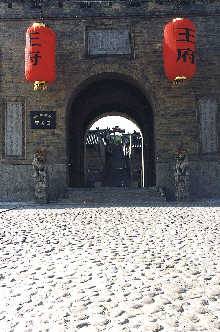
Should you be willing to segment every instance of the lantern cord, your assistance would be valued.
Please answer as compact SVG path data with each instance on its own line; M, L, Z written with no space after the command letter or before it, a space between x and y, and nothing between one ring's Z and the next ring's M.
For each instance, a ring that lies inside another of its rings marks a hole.
M43 24L44 22L44 20L42 6L41 8L41 15L40 19L42 22Z
M44 19L43 10L43 2L40 1L40 15L41 15L40 19L42 22L43 23L44 23Z

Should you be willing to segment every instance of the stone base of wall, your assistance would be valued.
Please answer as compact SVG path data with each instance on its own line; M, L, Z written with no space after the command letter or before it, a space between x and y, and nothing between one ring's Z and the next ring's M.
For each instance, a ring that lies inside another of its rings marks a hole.
M156 186L164 188L168 200L174 200L175 198L174 189L175 191L174 182L173 171L173 167L174 165L167 163L156 163Z
M197 163L195 162L191 162L191 189L192 195L193 195L200 198L200 197L209 198L220 198L220 183L219 179L220 175L220 162L216 161L201 161Z
M49 201L53 201L58 199L59 198L64 197L64 193L67 187L67 174L66 165L64 164L54 164L48 166L49 186Z
M190 198L220 198L220 184L219 180L220 172L220 162L216 161L190 161ZM174 172L174 162L168 163L156 163L156 175L157 173L156 181L156 185L159 186L164 187L167 194L168 200L175 200Z
M32 165L8 165L0 165L0 201L34 201L34 187L33 170ZM53 201L56 200L64 195L64 192L67 186L66 173L66 165L61 164L48 165L49 189L49 201Z
M0 201L34 201L34 187L33 170L32 165L2 165L0 167ZM198 161L190 161L190 198L220 198L220 184L219 180L220 174L220 162L216 161ZM67 186L66 164L55 164L48 166L49 186L49 201L53 201L63 197ZM159 186L164 187L167 195L168 200L175 200L174 173L174 162L166 163L157 163L156 167L157 181L156 185Z

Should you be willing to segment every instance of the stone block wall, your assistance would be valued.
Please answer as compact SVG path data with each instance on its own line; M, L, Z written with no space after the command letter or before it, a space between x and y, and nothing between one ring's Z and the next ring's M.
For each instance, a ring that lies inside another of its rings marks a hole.
M34 187L33 172L32 165L24 164L0 164L0 201L35 201L34 191ZM67 179L66 165L58 164L48 165L49 191L49 201L56 201L60 197L64 197L66 187Z
M32 176L32 166L23 164L22 165L10 164L0 164L0 191L1 195L0 197L0 201L34 201L34 188Z
M210 196L216 196L220 190L220 185L217 180L219 175L219 145L220 123L219 119L220 105L219 93L220 81L220 3L216 1L206 5L201 0L190 6L185 6L180 11L166 4L162 5L152 1L145 2L139 7L130 7L124 1L114 1L111 7L98 7L94 5L90 8L81 8L79 3L64 1L63 8L59 8L56 2L51 1L51 6L43 8L44 20L54 31L57 39L56 50L56 64L57 70L56 81L48 86L48 91L34 92L32 84L26 81L24 75L24 51L26 30L34 21L38 21L41 15L40 9L32 9L28 1L21 2L13 1L13 7L9 9L7 3L0 2L0 173L3 180L0 189L0 199L29 199L29 193L33 192L31 174L31 165L34 151L40 146L48 150L48 162L51 167L51 182L50 197L58 197L68 185L67 157L66 116L75 97L85 83L105 73L115 73L131 79L144 94L152 107L154 116L154 131L156 174L157 185L164 185L173 192L173 181L171 168L177 148L182 143L188 152L192 168L192 195L199 195L206 192ZM163 29L170 20L180 15L192 20L196 26L197 39L196 43L197 61L197 71L195 77L183 87L173 88L165 76L163 66ZM130 31L132 53L128 56L88 56L87 33L88 29L98 29L126 29ZM6 156L6 106L11 103L21 102L23 111L22 124L22 155ZM31 129L30 120L30 111L56 111L56 129L47 129L41 130ZM202 116L209 127L216 126L216 134L211 143L207 141L207 134L201 121ZM201 109L212 109L211 113L204 111L205 116L201 114ZM208 151L204 150L202 144L210 147ZM14 178L14 185L9 185ZM204 133L201 138L202 129Z

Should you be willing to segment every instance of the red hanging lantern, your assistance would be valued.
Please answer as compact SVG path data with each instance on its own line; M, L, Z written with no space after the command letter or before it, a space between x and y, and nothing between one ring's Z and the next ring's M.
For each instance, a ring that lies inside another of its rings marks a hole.
M55 79L56 72L55 65L55 48L56 38L54 33L51 29L47 27L42 23L35 23L27 29L26 36L25 61L25 76L27 80L34 83L34 90L42 90L46 89L46 83L52 83Z
M195 74L196 70L195 42L195 26L190 20L182 18L177 18L170 22L166 25L164 31L164 43L163 47L164 63L165 72L168 79L176 83L183 81L190 78Z

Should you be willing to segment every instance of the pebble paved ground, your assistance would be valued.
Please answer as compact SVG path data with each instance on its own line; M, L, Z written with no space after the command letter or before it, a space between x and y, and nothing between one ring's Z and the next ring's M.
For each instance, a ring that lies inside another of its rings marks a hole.
M102 206L103 207L49 205L44 207L36 206L19 207L15 209L7 208L0 210L0 332L7 332L67 332L93 332L104 331L113 332L128 331L133 332L156 331L180 332L201 331L220 332L220 208L220 204L209 204L201 206L195 203L188 206L164 203L164 205L120 207Z

